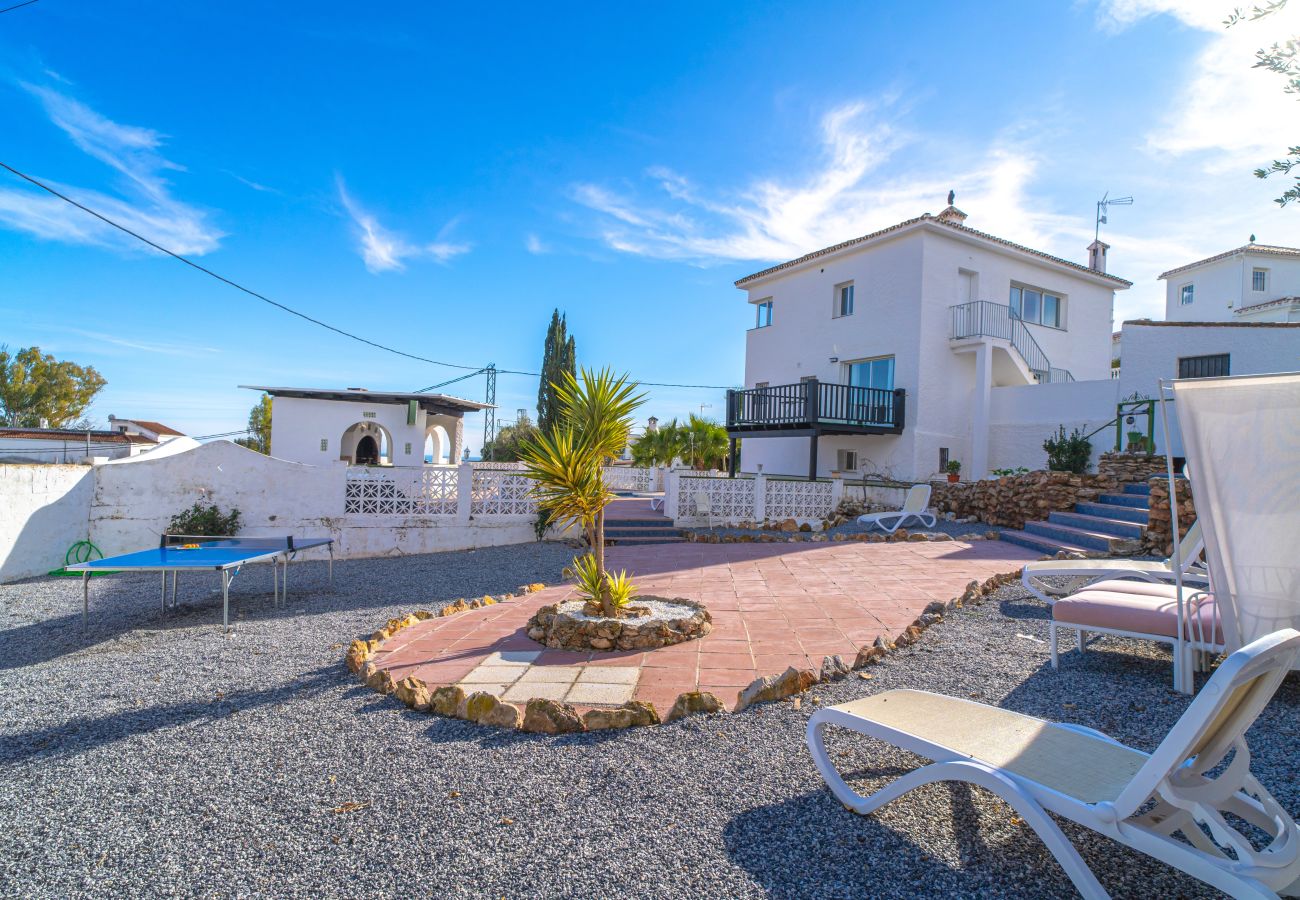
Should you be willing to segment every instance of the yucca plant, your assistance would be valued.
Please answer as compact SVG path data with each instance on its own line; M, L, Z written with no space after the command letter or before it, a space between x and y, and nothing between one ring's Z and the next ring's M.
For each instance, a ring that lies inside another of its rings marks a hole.
M559 424L548 434L538 434L523 447L520 455L528 475L534 480L533 495L559 526L579 525L592 549L591 562L600 589L593 591L605 615L613 617L619 614L610 589L610 576L604 568L604 509L615 497L604 484L603 469L606 460L618 457L626 446L632 425L632 414L645 398L636 392L636 385L604 368L598 372L582 369L579 377L565 372L561 382L554 384L560 415ZM581 586L583 577L578 570L581 558L574 560L575 572Z

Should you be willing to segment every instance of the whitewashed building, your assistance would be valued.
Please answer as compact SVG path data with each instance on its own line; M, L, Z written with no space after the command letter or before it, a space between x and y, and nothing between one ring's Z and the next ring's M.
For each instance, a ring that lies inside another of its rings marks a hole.
M1158 278L1166 282L1166 322L1300 322L1300 249L1256 244L1253 240L1246 245L1162 273Z
M486 404L434 393L372 391L361 388L304 388L240 385L272 396L271 457L312 465L328 465L341 462L350 465L421 466L429 456L433 464L454 465L460 460L464 440L463 415L488 408Z
M963 477L983 477L991 468L1023 464L1042 455L1041 441L1056 424L1074 422L1076 407L1103 408L1115 391L1110 379L1113 294L1131 284L1105 272L1106 243L1089 246L1089 265L1082 265L970 228L952 202L939 216L927 214L760 271L736 282L754 309L754 325L746 336L745 389L729 393L727 419L729 435L743 441L740 466L746 471L813 477L837 470L921 480L942 471L950 459L961 462ZM1104 381L1095 399L1083 382Z

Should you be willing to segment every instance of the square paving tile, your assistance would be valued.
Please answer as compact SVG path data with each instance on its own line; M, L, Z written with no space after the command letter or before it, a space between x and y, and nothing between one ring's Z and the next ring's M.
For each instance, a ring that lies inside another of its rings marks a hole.
M507 690L502 697L505 701L521 703L533 699L563 700L570 687L569 683L539 682L529 682L525 680L521 680Z
M640 674L640 669L623 666L614 666L586 665L577 679L578 684L636 685Z
M461 684L467 696L479 692L489 693L499 697L503 695L511 685L501 683L469 684L461 683Z
M527 669L519 680L519 684L537 684L542 683L571 684L582 670L581 666L532 666Z
M541 650L504 650L491 653L484 661L483 665L516 664L527 664L535 662L541 654Z
M471 671L460 680L463 684L511 683L518 679L528 667L524 665L492 665L482 664Z
M583 683L574 685L569 691L566 697L567 702L575 704L620 705L632 699L636 686L632 684L607 684Z

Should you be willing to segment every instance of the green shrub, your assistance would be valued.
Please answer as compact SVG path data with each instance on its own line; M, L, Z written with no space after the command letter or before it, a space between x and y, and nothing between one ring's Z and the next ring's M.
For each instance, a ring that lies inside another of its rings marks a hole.
M1092 445L1081 429L1077 428L1067 435L1064 425L1060 425L1057 435L1044 440L1043 447L1047 453L1049 470L1082 474L1087 472L1091 459Z
M991 470L991 474L999 477L1012 476L1029 473L1029 469L1022 467L1016 467L1014 468L996 468Z
M191 507L174 516L168 526L168 532L174 534L204 536L224 536L236 534L241 524L241 512L236 508L231 508L228 513L223 513L217 505L198 501Z

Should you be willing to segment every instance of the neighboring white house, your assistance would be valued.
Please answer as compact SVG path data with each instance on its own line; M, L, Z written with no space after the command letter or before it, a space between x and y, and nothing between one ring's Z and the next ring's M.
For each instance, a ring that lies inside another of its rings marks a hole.
M457 464L463 449L463 414L484 410L488 405L441 394L371 391L360 388L335 389L252 386L240 386L272 395L271 457L318 466L336 463L405 466L423 466L427 454L435 465Z
M186 435L181 432L156 421L123 419L110 414L108 418L109 424L109 430L123 434L143 436L154 443L163 443Z
M1159 278L1166 281L1166 322L1300 322L1300 249L1257 244L1251 243L1162 273Z
M1105 243L1089 246L1090 265L1080 265L965 226L966 215L951 205L937 216L928 214L758 272L736 282L754 309L754 327L747 333L745 389L729 393L727 420L730 436L743 440L741 467L747 471L806 476L846 470L920 479L941 471L948 460L959 460L965 477L982 477L991 467L1040 464L1042 438L1059 423L1091 424L1096 416L1076 417L1078 406L1114 415L1110 374L1114 292L1131 284L1105 272ZM1078 382L1105 380L1107 386L1095 390Z
M143 435L123 433L115 430L85 430L38 428L0 428L0 462L56 464L79 463L97 459L115 459L134 456L157 446L157 441Z

